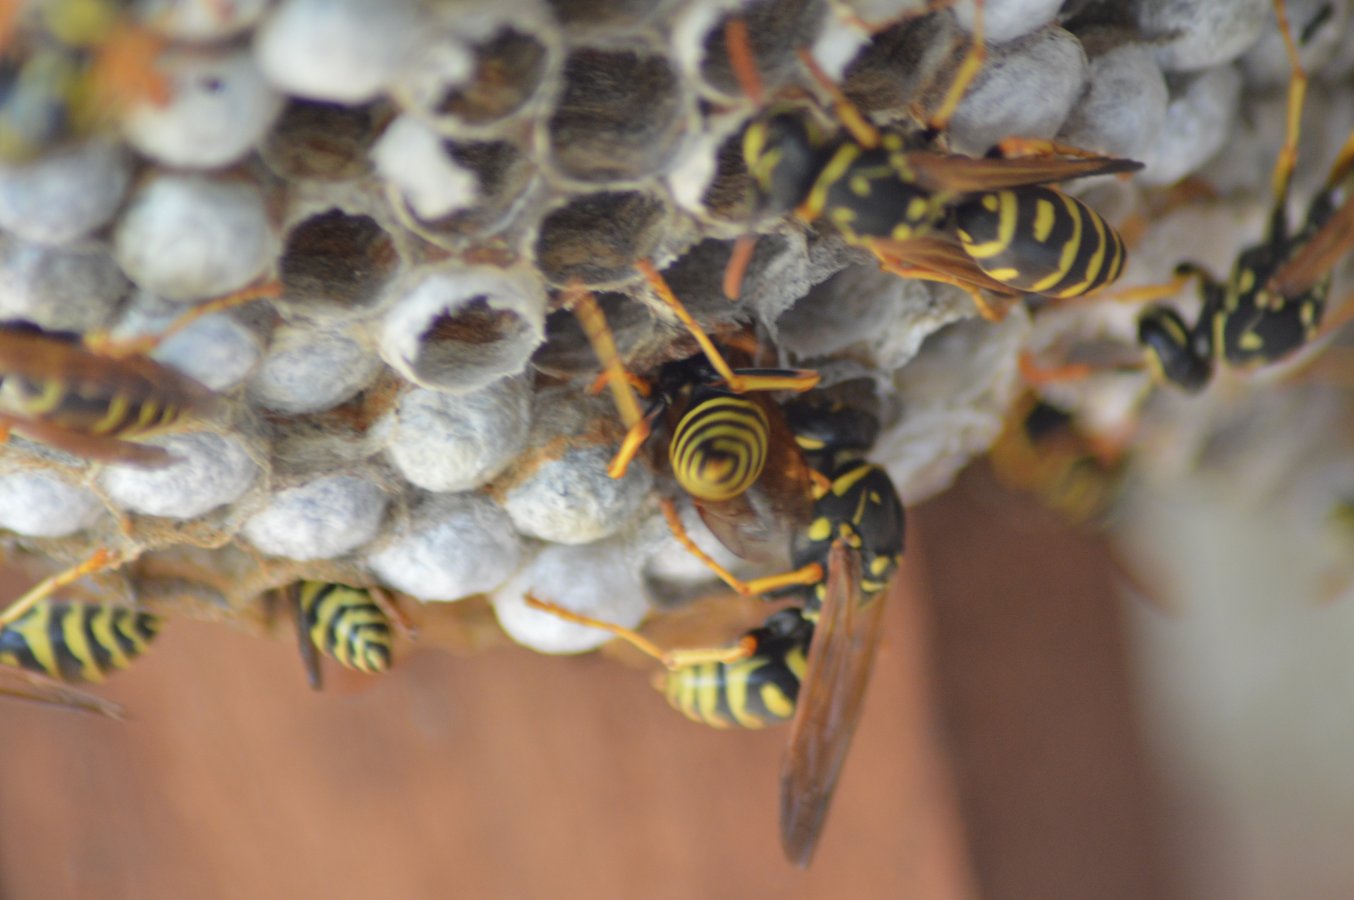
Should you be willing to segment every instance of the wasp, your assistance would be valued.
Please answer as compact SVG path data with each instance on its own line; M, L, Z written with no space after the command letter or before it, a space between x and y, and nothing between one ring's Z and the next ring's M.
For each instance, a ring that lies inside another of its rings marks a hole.
M799 449L820 468L811 515L796 524L789 550L797 570L790 578L778 576L745 583L733 578L686 538L670 504L664 507L677 538L742 593L774 593L796 597L800 604L774 613L762 626L747 632L733 647L664 651L630 630L573 613L547 601L528 596L528 604L574 622L608 630L664 663L667 673L660 686L671 704L693 720L717 727L737 726L755 728L793 720L780 778L780 823L783 849L790 860L804 867L811 860L860 715L882 628L882 595L901 561L905 533L905 510L886 472L860 458L861 443L873 439L874 429L857 416L803 406L788 417L805 429L798 438Z
M293 586L294 618L300 650L310 685L317 690L323 686L317 650L349 669L371 674L379 674L388 670L392 663L391 617L386 613L390 602L378 591L319 581L305 581Z
M189 418L209 415L216 406L216 395L197 381L143 355L158 342L206 313L278 294L275 281L215 299L191 309L153 339L116 344L98 335L87 338L68 332L48 331L26 322L0 323L0 430L12 430L34 440L87 459L153 468L169 465L173 459L166 449L135 442L174 430Z
M0 663L42 673L65 683L100 682L115 669L124 668L144 652L161 627L161 619L150 613L119 605L40 601L0 630Z
M1016 403L1002 431L988 452L988 460L998 479L1006 485L1035 494L1047 506L1076 524L1098 521L1106 514L1118 496L1123 482L1125 463L1120 448L1093 438L1081 431L1073 414L1038 397L1032 392L1026 392Z
M752 181L756 214L780 217L792 214L805 224L823 220L850 244L870 250L886 270L902 276L951 284L968 292L985 318L1000 318L1002 312L985 300L983 290L1009 301L1028 294L1070 299L1090 294L1119 278L1125 261L1124 242L1117 232L1087 205L1047 185L1088 176L1130 172L1142 167L1138 162L1101 156L1049 141L1012 138L1002 142L983 159L947 152L937 145L984 57L980 1L976 4L972 44L937 112L919 132L876 127L852 104L806 50L799 55L808 72L833 100L840 128L826 128L806 107L776 105L744 131L742 154ZM762 90L743 20L734 17L725 28L729 56L745 92L760 106ZM726 271L725 292L735 297L751 250L744 241Z
M1274 10L1291 64L1285 141L1272 174L1273 203L1263 241L1240 252L1225 283L1217 282L1202 266L1188 261L1178 264L1173 282L1132 292L1125 299L1144 299L1173 294L1192 280L1198 280L1203 306L1192 327L1171 306L1155 305L1139 316L1138 335L1148 366L1158 380L1194 394L1209 385L1218 364L1244 370L1280 361L1320 336L1329 289L1331 268L1354 246L1354 132L1349 138L1297 230L1289 230L1287 207L1297 152L1307 77L1301 64L1283 0L1274 0Z
M155 62L164 48L164 41L150 29L131 20L126 3L115 0L45 0L40 4L5 3L0 11L0 160L17 164L34 158L46 151L113 125L119 112L140 101L162 106L170 100L168 80L155 69Z

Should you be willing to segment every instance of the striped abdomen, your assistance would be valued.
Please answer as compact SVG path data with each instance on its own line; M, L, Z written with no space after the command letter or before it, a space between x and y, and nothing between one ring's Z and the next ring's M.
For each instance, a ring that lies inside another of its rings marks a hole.
M757 403L741 396L719 392L699 396L674 429L669 452L674 475L684 490L698 499L712 502L731 499L747 491L756 481L764 468L768 451L770 424L765 410Z
M112 669L125 667L145 650L160 628L161 619L153 615L126 607L106 604L75 604L40 602L0 632L0 664L15 666L41 673L65 682L100 682Z
M774 613L762 627L748 633L757 645L752 656L732 663L709 662L685 666L667 673L663 689L669 704L692 720L720 728L735 726L759 728L780 723L793 717L801 680L806 669L807 651L814 629L795 608Z
M954 213L958 234L966 252L983 271L992 278L1026 292L1061 298L1077 297L1091 292L1118 279L1125 261L1124 245L1118 233L1087 205L1053 188L1033 186L982 193L958 205Z
M134 437L152 434L172 427L184 412L184 406L150 391L140 395L111 391L108 384L71 383L60 379L32 379L11 376L5 383L12 386L15 410L26 416L85 434L109 437Z
M367 591L342 585L320 582L303 582L300 587L300 604L306 630L315 646L345 667L373 674L387 671L391 664L391 637L389 619Z

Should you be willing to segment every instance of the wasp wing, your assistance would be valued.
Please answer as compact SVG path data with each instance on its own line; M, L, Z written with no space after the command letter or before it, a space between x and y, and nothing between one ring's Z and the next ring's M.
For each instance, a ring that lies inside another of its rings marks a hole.
M905 158L921 186L934 191L950 190L966 193L1054 183L1095 175L1123 173L1141 169L1144 164L1131 160L1097 156L1080 157L1035 155L1011 157L970 157L957 154L918 151L907 154Z
M14 684L0 683L0 696L26 701L65 707L78 711L93 713L120 720L126 718L121 705L72 687L38 673L7 667L0 667L0 682L8 681Z
M1343 255L1354 248L1354 190L1342 204L1309 240L1274 272L1266 286L1284 297L1296 297L1307 291L1328 274Z
M32 419L0 413L0 425L13 430L35 441L82 458L101 462L132 465L152 469L164 468L176 460L165 448L102 436L91 435Z
M873 239L868 245L888 271L890 266L914 267L929 270L970 288L985 290L999 296L1010 297L1028 296L1026 292L994 279L982 270L957 241L940 237L926 236L903 240Z
M788 859L803 868L809 864L822 828L863 707L863 702L882 631L882 593L861 606L861 563L859 553L840 540L834 543L829 554L826 595L810 648L805 675L801 681L792 731L782 764L780 783L780 809L782 846Z

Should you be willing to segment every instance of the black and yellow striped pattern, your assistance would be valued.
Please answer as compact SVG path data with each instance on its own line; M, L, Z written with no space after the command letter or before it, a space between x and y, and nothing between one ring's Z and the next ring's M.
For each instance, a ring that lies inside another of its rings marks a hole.
M305 629L314 645L344 667L372 674L382 673L390 668L392 658L391 635L389 619L367 591L339 584L309 581L300 584L299 601Z
M784 722L793 717L799 689L807 665L807 651L814 629L795 608L776 612L761 628L747 633L757 646L752 656L732 663L707 662L681 667L666 674L663 689L669 703L693 721L719 728L740 727L755 729Z
M740 396L721 392L711 392L697 399L681 418L673 432L669 453L674 475L683 489L697 499L710 502L732 499L747 491L758 479L766 463L770 438L770 425L767 414L758 403Z
M61 379L35 379L12 376L6 382L12 386L15 411L28 417L84 434L105 437L143 437L170 429L184 413L183 406L149 389L140 397L127 393L109 393L107 384L83 381L71 383Z
M901 562L905 537L905 512L892 481L881 467L856 458L826 473L830 480L830 489L815 503L812 520L806 529L795 537L791 553L796 568L817 561L826 571L833 542L840 539L860 553L862 569L861 600L867 602L884 589ZM804 616L811 621L816 621L826 590L826 581L819 581L805 601Z
M42 673L64 682L100 682L112 669L123 668L144 652L161 627L161 620L152 614L112 604L71 604L40 601L22 616L0 631L0 663Z
M1080 297L1118 279L1125 262L1125 249L1120 235L1087 205L1057 190L1039 185L1008 190L983 192L955 207L956 230L966 252L989 277L1023 291L1058 298Z

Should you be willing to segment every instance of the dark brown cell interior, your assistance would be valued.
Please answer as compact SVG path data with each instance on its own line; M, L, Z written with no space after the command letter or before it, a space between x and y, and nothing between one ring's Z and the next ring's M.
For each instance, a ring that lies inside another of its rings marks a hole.
M751 5L739 13L747 25L751 52L763 79L769 87L805 78L795 51L810 46L818 34L824 10L821 0L776 0ZM727 49L725 31L727 18L707 34L704 45L705 58L700 69L706 82L729 94L740 94L744 92L732 70Z
M567 25L583 25L636 22L646 19L659 5L659 0L546 0L559 20Z
M442 233L465 234L477 234L498 224L529 184L534 170L529 160L511 143L500 141L490 142L444 143L445 151L456 163L472 172L479 183L480 197L473 209L459 211L429 224L432 229Z
M280 264L281 276L288 299L299 302L322 302L354 307L366 306L377 301L381 288L397 267L398 257L393 241L374 219L365 215L350 215L338 209L332 209L299 223L289 234Z
M262 152L266 161L281 177L334 181L362 177L370 172L369 150L394 115L384 101L355 107L296 99L291 99L267 139Z
M586 48L571 53L564 70L564 92L549 122L552 151L558 166L567 173L583 180L600 181L639 177L659 169L670 155L681 112L677 77L666 61L659 57Z
M506 27L492 39L476 48L476 68L470 83L448 92L437 108L438 112L455 116L470 124L486 124L503 118L519 110L536 91L543 77L546 60L545 48L535 38Z
M494 309L489 306L486 298L481 296L472 299L453 313L444 312L435 318L421 339L437 343L454 342L473 345L485 345L500 341L519 327L520 319L515 312Z
M719 148L716 154L716 171L701 200L712 216L729 222L747 222L753 217L755 201L752 181L745 164L742 150L743 132L739 131L727 139Z
M657 197L641 192L606 192L582 197L548 215L543 222L536 243L536 258L541 271L552 284L563 287L575 279L587 286L626 281L637 275L633 263L652 254L659 235L659 228L665 220L664 204Z

